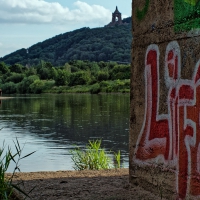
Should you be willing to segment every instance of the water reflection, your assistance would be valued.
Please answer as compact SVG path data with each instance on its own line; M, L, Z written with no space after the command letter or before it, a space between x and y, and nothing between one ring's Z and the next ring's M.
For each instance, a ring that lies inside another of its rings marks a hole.
M36 150L37 152L22 162L21 163L21 170L26 171L66 170L73 169L72 166L69 150L73 149L75 144L83 146L91 139L102 138L102 145L108 150L112 149L114 151L121 150L123 160L123 164L126 168L128 165L128 139L129 117L129 95L125 94L105 94L101 95L79 94L60 94L58 95L44 94L42 95L16 96L16 98L4 100L0 108L0 127L4 127L0 133L3 142L4 138L7 144L12 145L13 138L17 137L22 145L25 144L24 153L27 153Z

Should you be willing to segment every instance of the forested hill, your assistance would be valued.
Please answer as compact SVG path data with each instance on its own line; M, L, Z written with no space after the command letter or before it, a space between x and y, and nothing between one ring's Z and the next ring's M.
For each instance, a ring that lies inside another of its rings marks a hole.
M29 48L27 54L27 49L21 49L14 52L1 58L0 60L6 63L11 65L17 63L24 65L28 64L32 66L38 64L42 60L47 62L51 62L55 66L60 66L71 60L77 60L102 61L111 61L126 62L130 63L130 56L131 42L132 38L130 21L128 17L125 22L129 22L127 25L116 26L114 27L89 28L83 28L62 34L56 36L34 45Z

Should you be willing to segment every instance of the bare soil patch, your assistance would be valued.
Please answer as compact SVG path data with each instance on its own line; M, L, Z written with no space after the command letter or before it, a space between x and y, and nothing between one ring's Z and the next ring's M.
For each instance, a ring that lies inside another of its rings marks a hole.
M137 186L129 184L129 173L128 169L111 169L113 170L87 171L68 171L46 172L17 173L16 172L15 181L24 180L25 185L24 188L25 191L29 191L36 186L30 195L33 200L66 200L70 199L81 200L131 200L140 200L144 199L151 200L157 200L161 199L158 193L157 197L156 195Z

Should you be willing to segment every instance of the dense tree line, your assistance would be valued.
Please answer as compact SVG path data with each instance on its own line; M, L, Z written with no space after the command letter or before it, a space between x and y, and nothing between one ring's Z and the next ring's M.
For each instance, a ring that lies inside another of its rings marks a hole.
M130 74L130 64L118 64L115 62L103 62L105 61L95 62L77 60L75 61L71 61L67 63L60 67L54 67L50 62L40 61L40 63L31 67L19 64L7 65L3 62L0 62L0 87L4 93L10 94L19 93L23 94L28 93L56 92L73 92L72 88L76 88L77 93L77 88L84 86L86 87L78 91L83 92L89 92L93 93L104 92L118 92L125 89L129 90Z
M130 53L132 36L131 31L131 18L125 18L126 25L117 26L113 27L93 28L94 29L87 28L83 28L55 36L42 42L36 44L32 46L28 49L21 49L14 52L0 59L2 61L8 64L12 65L16 63L23 65L30 65L28 66L38 65L41 60L52 63L55 66L60 66L72 60L86 60L99 62L100 61L117 61L130 63Z

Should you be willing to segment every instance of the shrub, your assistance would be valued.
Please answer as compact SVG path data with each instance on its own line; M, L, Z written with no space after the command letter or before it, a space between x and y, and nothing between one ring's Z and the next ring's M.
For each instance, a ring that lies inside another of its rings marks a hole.
M63 86L68 84L69 80L69 72L65 70L58 69L57 74L58 74L55 80L55 85L58 86Z
M3 93L8 94L13 94L17 92L17 85L16 84L12 82L9 82L1 85L1 90L2 88Z
M90 92L92 94L98 94L99 93L101 89L99 83L95 83L97 84L92 85Z
M35 80L39 80L39 77L36 75L31 75L33 76L26 77L18 84L18 88L17 88L20 93L31 93L31 89L30 86L33 82L34 83Z
M42 92L44 88L44 84L45 86L44 81L37 79L39 80L35 80L30 86L30 91L33 93L38 94Z
M126 79L130 79L130 65L117 65L111 70L110 74L111 72L111 79L114 80L119 79L121 80Z
M22 72L21 74L17 73L13 72L13 74L12 72L10 76L6 78L5 82L11 82L18 83L22 81L25 76Z
M72 156L72 160L74 164L74 169L77 170L83 170L87 169L90 170L94 170L107 169L115 167L117 168L120 167L120 151L116 154L114 154L114 156L116 160L115 164L112 163L110 158L109 157L106 153L104 149L101 148L101 140L91 141L89 139L89 144L86 145L86 149L84 150L79 148L75 148L77 149L71 151Z
M97 79L99 82L108 80L109 76L108 72L103 71L99 71L97 74Z
M70 76L69 86L82 85L84 85L90 82L90 76L89 72L85 71L77 71L79 72L71 73Z

